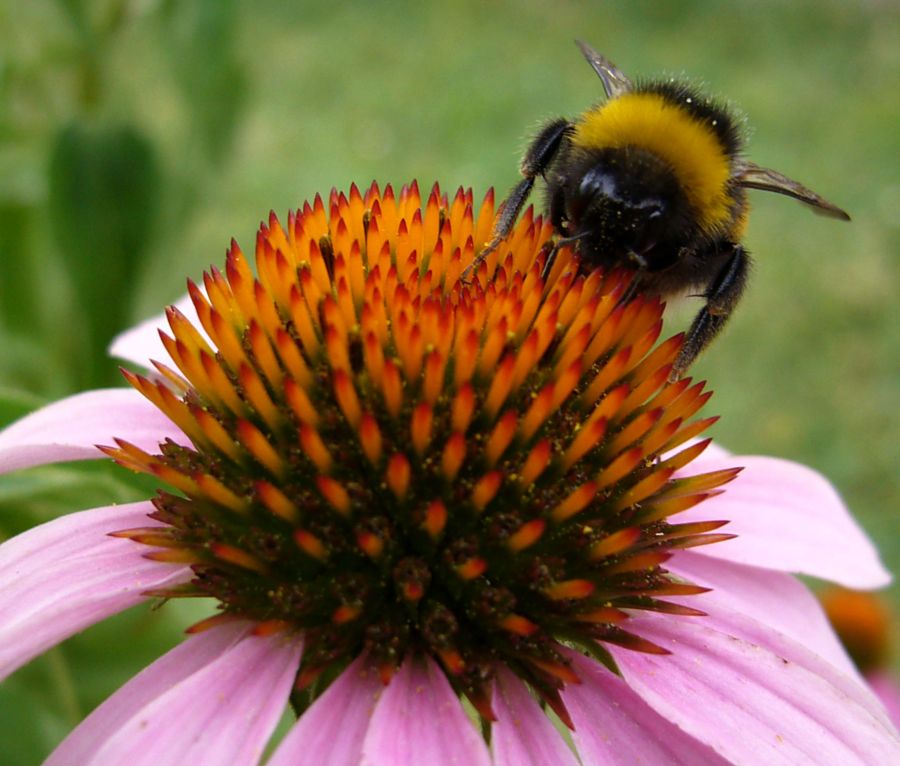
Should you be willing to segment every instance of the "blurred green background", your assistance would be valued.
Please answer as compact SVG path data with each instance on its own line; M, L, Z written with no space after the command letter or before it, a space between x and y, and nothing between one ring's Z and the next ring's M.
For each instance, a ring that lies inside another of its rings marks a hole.
M815 0L723 2L467 2L432 4L393 2L276 2L272 0L0 0L0 425L66 393L119 382L105 345L115 332L161 309L210 263L220 263L231 236L251 251L257 225L272 208L281 215L319 191L370 181L473 186L479 196L491 184L503 192L515 182L518 157L532 131L547 117L576 114L600 97L600 86L571 41L581 36L632 75L685 74L740 105L751 129L749 156L801 180L852 212L852 225L817 218L786 198L756 194L746 244L757 259L750 291L723 339L695 366L717 392L707 410L723 415L714 435L736 452L774 454L811 464L834 481L896 572L900 567L900 323L896 314L900 280L900 6L891 0L860 2ZM175 641L191 616L188 606L138 609L79 635L16 674L0 688L0 736L5 764L35 764L90 708ZM69 465L29 471L0 480L0 538L70 510L146 496L146 490L108 466ZM672 316L672 332L690 321L691 305Z

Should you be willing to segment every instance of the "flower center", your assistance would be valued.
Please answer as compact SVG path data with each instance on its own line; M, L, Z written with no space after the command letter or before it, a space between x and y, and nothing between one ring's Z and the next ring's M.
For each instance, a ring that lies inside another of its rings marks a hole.
M224 275L214 268L190 291L203 333L173 308L168 313L172 334L163 338L177 371L156 362L157 377L127 374L128 380L184 430L190 444L166 442L154 456L124 442L106 451L129 468L153 474L170 487L156 496L154 518L166 525L118 533L155 548L152 559L190 562L195 575L191 585L153 595L214 597L224 613L303 633L305 650L297 686L317 693L331 676L363 651L372 656L386 682L409 652L437 657L452 684L490 720L490 679L498 662L515 671L567 720L558 690L576 678L561 649L574 645L612 664L603 644L663 651L627 629L629 610L646 609L686 615L698 612L662 599L703 590L670 577L663 566L673 549L716 542L718 522L673 524L669 517L696 504L735 475L732 470L679 479L673 475L704 449L706 441L684 446L714 420L690 420L710 395L688 379L666 382L682 338L657 344L663 307L655 297L624 301L627 273L581 273L571 252L563 248L545 282L539 277L551 234L550 224L526 214L505 243L482 264L472 283L460 282L459 274L489 238L495 212L491 193L475 218L471 193L460 190L450 203L436 186L423 207L415 184L395 195L374 185L365 193L331 194L328 212L320 197L281 225L273 215L257 236L255 277L237 244L230 247Z

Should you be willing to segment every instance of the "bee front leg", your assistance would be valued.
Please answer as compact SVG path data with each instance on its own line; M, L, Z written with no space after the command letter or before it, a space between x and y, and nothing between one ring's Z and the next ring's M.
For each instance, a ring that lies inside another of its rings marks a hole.
M741 245L732 243L730 256L716 275L704 293L707 302L697 315L692 323L669 377L671 383L680 378L704 349L719 333L740 299L746 283L751 261L749 256Z
M548 123L532 141L520 163L520 172L523 178L512 190L504 201L501 210L494 227L491 240L479 253L471 264L464 269L461 275L462 280L467 280L470 273L508 236L532 190L537 177L545 172L556 156L565 138L573 129L572 123L564 118L558 118Z

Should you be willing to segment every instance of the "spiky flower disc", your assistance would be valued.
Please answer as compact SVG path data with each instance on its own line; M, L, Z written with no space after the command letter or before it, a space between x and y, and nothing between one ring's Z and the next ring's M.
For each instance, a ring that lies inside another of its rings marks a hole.
M641 297L622 303L627 275L580 271L570 251L562 250L545 284L540 277L552 227L529 213L468 284L458 277L489 237L495 215L491 192L475 218L471 192L459 191L450 203L435 186L423 208L415 183L396 196L390 187L331 194L327 208L319 197L281 224L273 214L256 239L256 276L236 243L228 252L224 274L214 268L189 290L203 331L173 308L167 313L172 332L162 338L177 370L157 362L158 376L126 374L130 382L180 426L194 446L166 443L153 455L123 441L107 452L129 468L151 473L173 489L157 494L154 518L168 525L119 533L154 548L148 557L190 563L196 576L188 587L158 592L159 597L213 596L224 614L257 620L264 629L302 632L305 648L297 686L311 696L352 659L366 651L387 681L410 652L437 657L452 684L491 720L490 678L500 664L514 670L567 721L558 691L577 679L561 649L575 646L610 663L604 642L647 652L663 651L628 629L628 610L650 609L685 617L698 612L664 600L702 590L668 576L664 566L673 549L719 541L718 523L679 524L669 518L715 492L734 472L673 478L706 444L684 446L713 420L690 420L708 397L701 384L666 383L681 337L657 345L663 308L658 300Z

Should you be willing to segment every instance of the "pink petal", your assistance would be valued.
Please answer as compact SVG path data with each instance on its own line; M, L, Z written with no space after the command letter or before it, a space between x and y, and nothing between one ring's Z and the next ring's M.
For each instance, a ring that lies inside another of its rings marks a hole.
M246 636L250 627L249 622L236 622L212 628L189 638L141 672L93 711L81 724L70 733L45 762L45 766L67 766L71 764L87 764L91 756L125 724L145 707L177 684L215 661Z
M163 312L118 335L112 342L108 350L110 355L128 361L145 368L150 368L150 360L166 361L170 357L159 337L159 330L170 333L169 324ZM189 295L185 294L172 305L178 309L187 317L202 336L208 341L208 337L200 323Z
M0 433L0 473L53 462L104 458L95 444L112 445L114 437L120 437L148 451L156 452L159 443L168 437L181 444L189 444L187 437L166 416L133 388L114 388L89 391L57 401L11 424Z
M296 722L273 756L268 762L268 766L359 766L364 740L377 702L384 687L375 671L363 656L349 666Z
M800 464L776 458L755 456L709 457L704 454L686 468L685 475L743 465L745 470L718 495L675 517L678 522L725 519L731 521L724 531L738 535L736 539L696 550L703 555L775 570L803 573L837 582L851 588L863 589L880 587L890 582L891 576L881 563L876 549L851 515L836 491L821 474Z
M495 766L577 766L579 762L535 699L520 680L504 666L497 670L492 704L498 720L492 725L491 744Z
M700 620L704 625L730 637L736 637L773 654L783 662L789 662L804 668L818 676L826 677L835 688L849 699L854 699L874 717L889 726L887 715L869 686L863 682L856 668L846 672L811 648L823 643L814 636L817 625L813 621L809 627L809 645L806 638L799 640L781 633L769 625L727 608L717 607ZM665 617L652 613L648 618L657 623ZM638 631L642 632L645 627L636 625ZM681 626L670 626L677 632Z
M109 532L141 526L152 526L158 524L145 516L154 508L146 502L100 508L71 514L34 528L4 543L0 550L0 679L48 648L88 626L144 600L143 592L151 588L168 586L190 579L190 570L184 566L150 561L142 556L149 549L130 540L108 537Z
M666 565L671 572L693 583L712 588L710 592L694 596L668 599L711 613L737 611L769 629L786 635L822 657L850 676L859 678L856 669L833 630L819 601L802 582L792 575L712 558L693 551L678 552Z
M363 746L362 766L490 766L490 757L485 743L440 669L431 658L408 657L382 694L374 712Z
M894 726L900 728L900 685L898 685L897 679L885 671L874 671L866 676L866 680L883 705Z
M765 646L736 637L761 630L755 622L736 614L695 619L646 614L634 619L631 629L673 652L668 656L652 655L609 647L626 682L661 715L732 762L792 766L802 763L841 766L900 763L900 741L871 692L802 646L777 633L766 638Z
M268 637L245 636L202 664L191 656L191 641L163 658L124 686L104 705L128 707L128 717L112 711L92 723L90 718L81 726L88 726L93 746L77 760L71 757L64 742L53 756L56 763L119 764L155 766L162 764L190 764L194 766L231 764L250 765L260 761L267 743L284 710L299 663L302 643L278 634ZM157 666L169 683L163 684L156 676ZM201 647L205 660L211 653L207 647Z
M631 764L646 764L650 766L724 766L728 763L706 745L682 731L651 708L620 678L598 663L572 651L569 656L582 684L568 684L562 696L575 726L572 737L584 766Z

